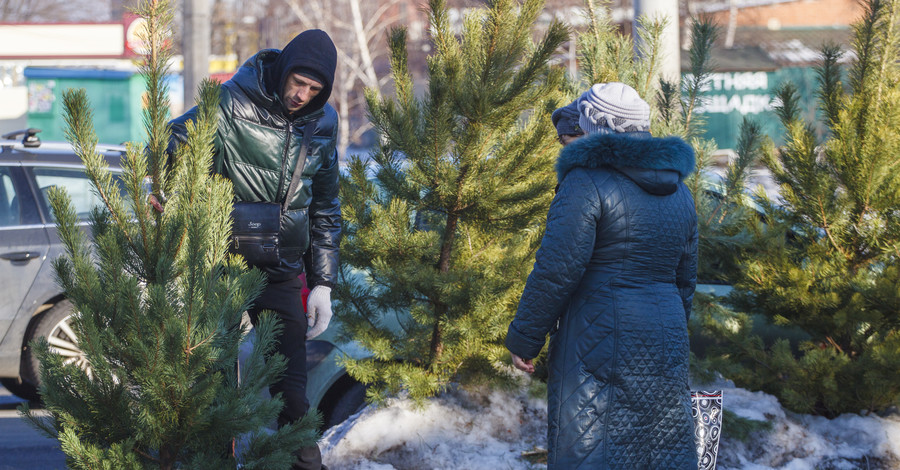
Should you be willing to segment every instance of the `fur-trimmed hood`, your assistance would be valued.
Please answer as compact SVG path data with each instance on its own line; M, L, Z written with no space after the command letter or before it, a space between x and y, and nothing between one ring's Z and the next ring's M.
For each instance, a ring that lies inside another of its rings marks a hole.
M556 169L559 182L563 181L568 172L577 167L590 168L610 167L619 170L651 193L669 193L668 189L659 191L649 189L641 182L655 179L672 180L675 186L695 170L695 158L693 149L679 137L654 138L647 133L613 133L607 134L593 133L576 140L563 149L556 164ZM666 177L668 172L672 172L671 177ZM662 175L658 172L652 170L662 170Z

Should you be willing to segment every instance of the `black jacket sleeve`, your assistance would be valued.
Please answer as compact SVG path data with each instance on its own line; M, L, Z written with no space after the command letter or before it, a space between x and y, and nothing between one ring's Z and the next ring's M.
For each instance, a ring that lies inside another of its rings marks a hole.
M167 149L168 162L170 169L174 162L173 160L177 147L187 142L187 130L186 123L189 121L196 121L197 107L195 106L190 109L182 115L170 121L169 123L171 131Z
M339 191L339 167L337 150L333 150L330 160L325 162L313 177L312 188L312 200L309 207L310 233L310 245L305 255L305 264L307 271L307 282L310 287L318 285L333 287L337 280L339 261L339 246L341 237L342 219L338 195Z

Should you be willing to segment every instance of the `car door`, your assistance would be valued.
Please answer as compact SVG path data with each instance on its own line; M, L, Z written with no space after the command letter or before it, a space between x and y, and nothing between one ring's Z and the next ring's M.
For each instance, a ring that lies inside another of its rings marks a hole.
M29 180L33 181L38 207L47 225L47 235L49 239L49 258L53 259L63 254L64 248L59 236L56 226L56 219L51 207L49 196L50 190L55 187L62 189L67 193L71 206L75 212L78 227L84 232L86 236L90 237L89 218L92 208L96 206L102 206L103 202L94 190L91 182L83 166L77 165L26 165L24 169ZM48 291L56 288L55 280L51 278L38 280L42 285L45 281L49 284L36 286ZM121 188L120 173L117 169L113 174L113 182Z
M88 217L93 207L102 203L94 191L82 165L59 162L42 162L26 161L17 166L10 165L9 174L22 182L17 186L12 183L5 185L27 196L29 222L37 222L33 225L16 226L15 235L8 235L0 230L0 247L4 247L10 258L16 258L9 263L28 266L30 282L25 282L25 275L5 272L0 273L0 296L7 300L13 290L17 293L18 314L13 310L11 319L5 319L5 339L0 340L0 378L19 376L33 387L37 385L38 372L34 361L20 362L23 346L36 337L46 336L52 351L81 366L88 366L78 345L78 339L65 316L56 319L57 323L44 325L42 321L35 323L33 329L27 329L32 317L37 311L52 313L61 305L72 305L67 302L59 302L63 293L55 278L51 261L64 253L64 248L59 238L48 196L51 188L56 187L65 190L76 213L79 227L89 236ZM14 289L6 289L7 276L19 275L20 286ZM113 178L117 185L122 170L113 169ZM41 249L24 243L29 240L42 242ZM30 262L39 250L40 262ZM11 246L14 240L20 241L17 245ZM27 388L23 390L24 396L28 396Z
M49 236L39 214L36 201L25 179L25 173L22 168L16 165L0 165L0 343L7 334L10 326L47 257L49 249Z

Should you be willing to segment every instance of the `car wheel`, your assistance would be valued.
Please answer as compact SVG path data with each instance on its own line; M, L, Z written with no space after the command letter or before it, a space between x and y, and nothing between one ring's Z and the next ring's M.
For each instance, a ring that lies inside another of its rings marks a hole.
M365 405L366 391L366 387L362 383L354 382L338 400L329 414L325 418L325 429L341 423L353 414L359 411Z
M87 372L90 377L91 369L86 357L79 345L79 339L71 325L73 310L71 302L63 300L44 312L37 321L30 336L27 340L23 356L23 367L22 371L23 379L36 387L40 386L40 363L30 344L33 340L42 337L46 338L52 353L62 356L64 363L73 364Z

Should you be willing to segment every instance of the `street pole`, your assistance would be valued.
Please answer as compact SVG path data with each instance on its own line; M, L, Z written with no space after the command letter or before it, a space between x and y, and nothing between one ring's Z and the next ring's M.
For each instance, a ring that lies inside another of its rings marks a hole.
M678 81L681 71L680 60L679 19L678 0L634 0L635 18L643 16L651 20L662 18L668 19L668 23L662 34L660 42L661 51L660 77L668 81Z
M209 75L209 58L211 51L210 39L211 33L211 0L185 0L183 10L184 33L183 38L184 67L183 71L184 87L184 108L188 109L194 106L196 93L200 82Z

